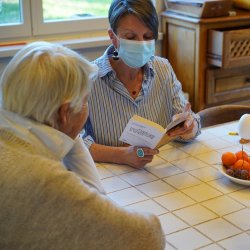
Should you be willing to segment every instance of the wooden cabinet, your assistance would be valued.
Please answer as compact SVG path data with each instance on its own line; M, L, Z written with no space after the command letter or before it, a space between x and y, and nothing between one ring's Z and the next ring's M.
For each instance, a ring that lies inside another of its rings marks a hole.
M163 44L163 56L169 60L179 80L182 84L184 92L187 92L194 111L198 111L208 107L222 104L235 103L241 103L250 104L250 11L243 11L237 10L236 15L216 18L207 18L199 19L173 13L167 11L162 13L162 26L164 35Z

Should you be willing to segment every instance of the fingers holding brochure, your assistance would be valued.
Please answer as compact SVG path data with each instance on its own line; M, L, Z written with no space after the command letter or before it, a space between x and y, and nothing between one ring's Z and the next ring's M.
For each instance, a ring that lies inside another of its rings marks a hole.
M184 139L192 138L195 134L197 132L198 126L198 125L193 116L191 113L191 104L189 103L187 103L182 113L179 113L173 116L173 122L177 122L178 124L170 129L168 129L167 134L171 137L175 137L180 136Z
M171 137L173 137L180 136L192 133L193 130L195 125L195 121L192 115L190 114L186 117L185 121L177 125L177 126L173 128L169 131L166 133Z
M194 118L191 112L191 105L187 104L182 112L174 116L172 122L165 128L158 124L152 121L146 119L137 115L135 115L130 119L120 137L119 140L126 144L139 147L147 147L153 149L158 148L166 144L172 140L179 136L183 139L189 139L194 138L198 130L198 123Z
M145 147L153 149L158 148L174 139L166 133L171 129L176 128L180 124L186 121L188 113L184 113L180 118L172 122L165 128L164 128L158 124L139 116L135 115L130 119L119 139L121 141L132 146Z

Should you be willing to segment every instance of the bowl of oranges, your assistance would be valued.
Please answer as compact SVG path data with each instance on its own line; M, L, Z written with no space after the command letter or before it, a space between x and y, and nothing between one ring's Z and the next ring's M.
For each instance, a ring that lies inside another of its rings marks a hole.
M239 151L235 153L231 152L224 152L221 157L222 165L219 169L221 173L232 181L233 181L240 184L246 185L250 185L250 158L247 152L242 149L242 150Z

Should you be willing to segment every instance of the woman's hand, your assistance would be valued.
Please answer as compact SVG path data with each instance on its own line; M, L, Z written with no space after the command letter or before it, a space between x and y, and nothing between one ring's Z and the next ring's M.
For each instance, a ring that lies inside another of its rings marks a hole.
M152 149L144 147L139 147L129 146L123 148L122 156L121 156L124 160L124 164L126 164L138 169L142 168L148 163L150 163L153 159L154 155L158 154L160 150L156 149ZM139 157L137 153L138 148L143 150L144 154L144 156L143 157Z
M151 162L153 160L153 156L159 153L159 149L152 149L145 147L137 147L126 145L127 146L118 147L114 147L93 143L90 148L90 152L95 162L104 162L120 164L125 164L138 169L143 168L146 164ZM140 149L138 153L138 148Z
M169 131L168 134L169 136L173 137L187 135L192 133L195 126L194 123L195 121L192 115L190 113L182 126L178 126L175 128Z
M182 126L178 126L168 132L168 135L172 137L176 137L179 136L184 139L190 139L194 137L198 129L198 125L191 113L191 106L189 103L185 106L184 111L189 113L183 125ZM173 116L173 121L179 118L179 114L177 114Z

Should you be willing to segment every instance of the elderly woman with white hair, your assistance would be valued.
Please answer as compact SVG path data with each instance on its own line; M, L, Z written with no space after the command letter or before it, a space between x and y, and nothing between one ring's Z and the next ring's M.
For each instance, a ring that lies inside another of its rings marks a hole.
M88 116L88 99L91 79L96 70L94 66L75 52L60 45L43 42L36 42L26 46L18 52L6 67L0 79L2 100L0 114L0 236L0 249L92 249L164 249L164 237L159 221L156 216L148 214L141 214L121 208L102 195L103 189L94 163L79 134Z
M37 42L29 45L18 53L12 60L6 69L1 79L2 95L2 105L0 126L5 129L10 133L18 134L19 138L31 145L34 151L43 152L52 159L62 160L67 169L75 172L81 177L83 181L99 190L100 192L104 192L94 163L82 141L78 134L88 116L88 98L90 77L96 72L96 68L76 53L61 46L51 44L43 42ZM18 145L22 142L16 140L14 144Z

